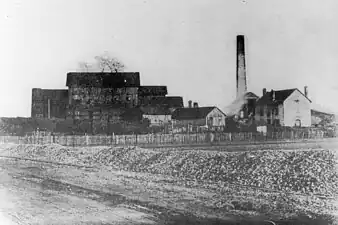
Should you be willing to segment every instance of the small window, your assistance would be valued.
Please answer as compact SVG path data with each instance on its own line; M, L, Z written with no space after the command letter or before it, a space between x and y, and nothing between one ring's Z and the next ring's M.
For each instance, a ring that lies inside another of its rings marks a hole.
M271 110L269 108L267 111L267 116L270 117L271 115Z
M271 119L267 119L267 124L271 124Z
M277 108L275 108L275 114L276 116L279 115L279 109Z
M259 108L260 114L260 116L264 116L264 108L262 107Z
M279 126L280 124L280 120L279 119L275 119L274 122L275 126Z

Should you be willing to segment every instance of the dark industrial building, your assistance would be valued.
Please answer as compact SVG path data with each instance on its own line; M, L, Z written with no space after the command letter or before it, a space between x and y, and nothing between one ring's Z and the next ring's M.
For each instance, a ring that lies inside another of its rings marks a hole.
M183 107L183 98L179 96L167 96L168 92L166 86L141 86L140 81L140 74L137 72L130 72L108 73L101 72L93 73L79 73L71 72L67 74L66 85L69 89L58 90L54 90L34 88L32 91L32 104L31 115L33 118L64 119L70 118L77 119L84 119L109 120L111 121L119 119L120 115L128 109L139 108L154 108L154 110L158 107L164 108L170 110L177 108Z

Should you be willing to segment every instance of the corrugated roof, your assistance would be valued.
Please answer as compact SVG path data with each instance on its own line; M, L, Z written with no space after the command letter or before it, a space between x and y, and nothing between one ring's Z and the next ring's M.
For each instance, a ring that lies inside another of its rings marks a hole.
M139 72L120 72L116 73L98 72L71 72L67 74L66 86L76 85L80 86L101 87L110 87L114 88L131 87L140 87L140 79Z
M218 107L199 107L197 108L179 108L174 111L172 115L172 118L178 120L188 120L201 119L206 118L206 116L214 109Z
M273 94L271 91L262 96L257 102L257 105L274 105L283 103L293 92L297 90L298 91L302 94L304 94L297 89L298 88L292 88L294 89L277 90L273 90L273 91L275 94L275 101L273 101ZM311 102L311 101L309 98L308 100Z

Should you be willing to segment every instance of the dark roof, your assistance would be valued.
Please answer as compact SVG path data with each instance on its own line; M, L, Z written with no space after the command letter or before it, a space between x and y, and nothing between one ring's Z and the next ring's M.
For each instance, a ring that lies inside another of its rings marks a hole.
M78 72L71 72L67 73L67 77L66 86L78 85L79 86L102 87L122 88L123 87L140 87L140 77L138 72L120 72L116 73L98 72L84 72L86 73Z
M258 99L259 97L255 94L252 92L246 92L244 95L246 99Z
M138 95L141 96L164 96L168 94L166 86L140 86L138 90Z
M317 110L311 109L311 115L320 116L336 116L334 114L322 112Z
M199 107L197 108L179 108L174 111L172 115L172 118L178 120L188 120L199 119L203 119L214 109L218 107Z
M150 105L153 106L158 106L172 108L179 108L183 107L183 98L179 96L151 96L153 97L149 97L141 98L140 101L142 102L140 102L142 106Z
M275 105L282 104L293 92L297 90L298 91L302 94L305 95L296 88L292 88L294 89L276 90L275 90L268 92L259 99L258 98L257 105ZM273 101L273 91L275 94L275 101ZM305 96L310 102L312 101Z
M169 109L168 108L158 107L141 107L141 108L144 113L144 114L149 115L170 115L171 113Z
M48 98L52 100L59 100L68 101L68 89L47 89L33 88L32 90L33 100L41 100L45 98Z

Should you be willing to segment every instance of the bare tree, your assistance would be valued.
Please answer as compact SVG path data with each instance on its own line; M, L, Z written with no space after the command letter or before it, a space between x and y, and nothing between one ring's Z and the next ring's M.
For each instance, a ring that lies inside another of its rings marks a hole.
M109 69L111 73L112 72L114 73L119 72L123 72L125 67L125 65L115 57L111 57L108 52L105 52L105 53L99 56L96 56L95 58L102 73L103 71L104 73L105 69Z

